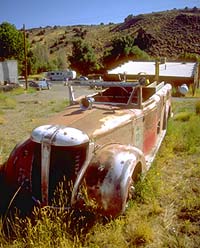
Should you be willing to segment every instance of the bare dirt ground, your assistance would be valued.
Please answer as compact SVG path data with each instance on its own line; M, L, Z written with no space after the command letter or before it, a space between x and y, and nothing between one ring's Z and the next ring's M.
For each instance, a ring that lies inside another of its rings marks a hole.
M0 165L4 159L5 160L8 155L12 150L16 144L20 142L29 136L33 128L47 123L47 118L59 112L65 108L68 104L68 87L63 85L63 83L54 82L52 85L52 89L50 90L35 91L34 93L27 93L11 96L15 102L15 106L11 109L3 110L3 116L4 122L0 126ZM87 87L78 87L74 87L75 97L92 93L93 91Z

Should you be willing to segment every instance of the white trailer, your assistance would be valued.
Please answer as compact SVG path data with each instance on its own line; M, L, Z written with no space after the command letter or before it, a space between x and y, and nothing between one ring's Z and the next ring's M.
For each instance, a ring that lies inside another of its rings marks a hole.
M47 78L48 79L52 81L62 81L71 80L76 78L76 71L70 70L66 70L62 71L51 71L47 72L46 76Z

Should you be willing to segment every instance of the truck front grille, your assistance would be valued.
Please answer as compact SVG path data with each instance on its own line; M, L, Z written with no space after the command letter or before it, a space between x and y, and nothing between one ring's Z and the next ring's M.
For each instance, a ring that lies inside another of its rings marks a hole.
M73 183L74 183L78 173L82 166L86 158L87 153L88 143L77 146L71 147L66 147L52 146L51 149L50 167L49 176L49 186L48 184L49 192L49 204L55 196L55 191L58 186L62 181L65 191L69 193L69 197L71 196L71 192L73 187ZM42 188L41 181L41 144L37 144L34 153L34 157L32 165L31 185L32 191L32 195L41 202L42 196L41 186Z

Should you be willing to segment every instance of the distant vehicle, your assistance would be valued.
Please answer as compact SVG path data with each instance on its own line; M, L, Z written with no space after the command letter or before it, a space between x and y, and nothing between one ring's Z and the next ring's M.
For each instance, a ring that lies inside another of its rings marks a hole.
M62 71L50 71L46 73L47 80L48 79L52 81L62 81L71 80L76 78L76 72L72 70L66 70Z
M35 88L35 89L39 90L43 90L47 89L47 90L51 89L52 85L48 80L42 79L44 80L36 81L38 82L34 81L29 82L29 87Z
M73 82L75 82L79 83L81 81L89 81L89 79L85 76L80 76L80 77L73 79ZM68 86L68 82L71 81L67 79L67 80L64 81L64 86Z
M183 84L180 86L178 86L178 92L183 96L184 96L188 93L189 89L187 85L188 84Z
M79 80L83 80L87 81L89 79L85 76L81 76L77 79Z
M25 77L24 76L20 76L19 75L18 80L25 80Z

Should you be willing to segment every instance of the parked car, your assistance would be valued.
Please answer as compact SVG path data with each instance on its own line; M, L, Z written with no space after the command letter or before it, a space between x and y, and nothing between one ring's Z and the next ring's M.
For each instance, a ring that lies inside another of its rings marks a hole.
M51 82L50 82L47 80L46 80L42 79L44 80L34 81L29 82L29 87L36 88L34 89L41 90L46 90L44 89L48 90L51 89L52 85Z
M85 76L80 76L80 77L73 79L65 80L63 84L64 86L68 86L70 81L70 85L72 80L75 84L75 81L78 86L80 83L81 82L89 81L89 79Z
M86 81L89 79L85 76L81 76L77 79L83 81L81 80Z
M167 127L167 122L171 112L171 85L169 84L155 82L147 86L142 85L138 82L101 82L97 84L102 86L102 90L76 100L71 93L71 105L62 112L47 121L47 125L36 127L24 142L15 147L4 166L1 174L4 184L0 189L1 196L5 201L0 201L6 212L11 200L14 206L22 211L29 212L36 206L40 207L47 206L58 209L60 195L55 192L64 192L61 198L65 199L62 207L91 211L110 217L116 217L125 211L128 201L134 193L134 185L140 177L148 171L154 158L165 135ZM62 185L62 190L58 191L59 185ZM73 89L71 84L69 90Z

